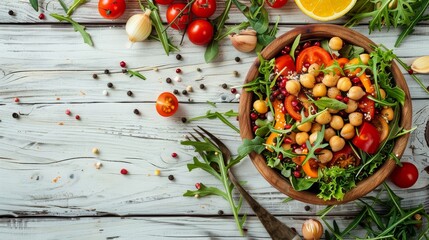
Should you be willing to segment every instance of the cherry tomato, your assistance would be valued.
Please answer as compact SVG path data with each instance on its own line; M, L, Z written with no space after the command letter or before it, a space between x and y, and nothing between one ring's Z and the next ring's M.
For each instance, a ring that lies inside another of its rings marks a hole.
M175 0L155 0L156 3L162 5L166 5L170 4Z
M368 121L368 122L372 120L374 118L375 112L375 102L371 100L366 96L363 96L359 101L358 106L359 108L362 112L364 116L364 120Z
M358 135L357 135L353 138L352 143L357 147L367 153L372 154L376 153L377 150L380 144L380 136L378 130L377 132L377 128L370 123L366 122L364 122L360 128L359 131Z
M213 15L216 10L216 0L196 0L192 5L191 10L194 15L198 17L205 18L207 18Z
M192 22L188 26L187 30L187 34L189 39L193 44L198 45L204 45L208 44L212 40L214 32L214 29L211 23L205 20L196 20Z
M278 72L282 71L282 73L281 75L285 76L289 75L288 72L294 72L295 70L295 65L294 61L290 55L284 55L275 59L275 70Z
M301 73L303 67L305 63L314 64L312 63L317 63L320 65L328 66L332 59L331 55L325 50L323 48L316 46L313 46L306 48L301 52L298 55L296 59L296 68L298 73Z
M270 7L275 8L280 8L284 6L288 1L289 0L265 0L265 1Z
M294 101L298 101L296 97L294 95L290 95L286 97L285 102L285 107L287 112L291 117L297 121L301 121L301 116L299 112L295 111L295 110L292 103Z
M125 0L100 0L98 4L98 9L101 16L107 19L114 19L118 18L123 15L124 11L125 13L126 5Z
M182 3L174 3L176 4L171 4L168 8L166 12L166 16L168 24L173 28L177 30L182 30L186 28L186 26L190 20L189 10L187 7L185 10L186 4ZM183 9L185 9L182 13L180 17L177 17Z
M338 166L342 168L346 168L350 166L358 166L360 163L360 158L356 157L352 149L349 145L346 145L343 149L339 151L334 153L332 160L327 164L330 166Z
M169 92L162 92L158 97L156 103L156 109L158 113L159 114L164 117L168 117L174 115L178 108L178 101L175 95Z
M391 181L397 186L401 188L408 188L414 185L416 182L418 178L419 174L417 169L415 165L411 163L407 162L401 162L402 166L396 166L390 177Z

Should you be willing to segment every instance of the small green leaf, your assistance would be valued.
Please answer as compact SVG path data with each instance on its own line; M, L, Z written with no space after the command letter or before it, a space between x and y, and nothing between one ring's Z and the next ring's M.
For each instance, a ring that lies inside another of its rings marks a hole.
M326 97L321 97L321 98L315 101L314 100L312 101L318 108L322 110L327 108L329 109L338 110L342 110L347 108L347 104L338 100Z
M207 47L204 55L206 63L210 63L211 62L218 56L219 50L219 42L215 40L213 40Z
M39 9L39 7L38 0L30 0L30 3L33 8L37 13Z
M242 156L244 156L254 151L258 153L259 155L265 148L266 147L262 144L265 142L264 139L258 136L257 135L254 139L250 140L249 139L245 139L243 140L243 144L238 147L238 154Z
M68 15L66 16L71 16L76 9L80 6L86 3L88 1L84 0L74 0L73 4L69 7L66 14Z
M140 73L139 72L127 69L126 74L129 74L131 78L132 77L135 76L141 79L146 80L146 77Z
M69 17L53 13L49 15L60 21L64 21L68 22L73 26L74 30L80 33L85 43L91 46L93 46L93 43L91 37L85 30L85 26L83 26L73 20Z
M295 59L295 54L294 56L295 51L298 46L300 42L301 34L299 34L295 39L292 45L290 52L290 56L291 56L294 61Z
M69 9L68 8L66 4L65 4L63 0L58 0L65 13L67 13Z

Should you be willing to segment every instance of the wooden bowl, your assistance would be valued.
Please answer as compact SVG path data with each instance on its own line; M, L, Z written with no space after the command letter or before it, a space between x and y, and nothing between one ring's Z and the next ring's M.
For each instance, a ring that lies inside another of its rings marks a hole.
M262 155L252 152L250 155L251 160L261 174L270 184L281 192L297 200L313 204L326 205L333 205L342 204L357 199L366 195L382 183L391 173L395 167L395 161L392 159L387 160L373 175L357 183L357 186L345 194L343 200L339 201L334 199L329 201L325 201L317 197L315 193L307 191L295 191L288 180L275 170L267 166L265 159ZM342 38L346 42L363 47L367 53L372 51L371 45L376 44L363 35L352 30L341 26L326 24L314 24L295 28L279 37L263 50L261 54L264 59L270 59L276 56L287 45L291 45L297 36L301 33L301 41L316 39L328 39L335 36ZM241 138L253 139L254 135L252 129L250 115L250 111L252 110L253 96L252 92L243 91L240 101L239 110L240 122L239 122ZM412 115L412 107L409 90L403 75L396 64L392 62L392 73L397 85L405 91L406 97L405 103L401 110L401 115L400 126L410 130ZM409 134L397 138L393 151L396 156L401 157L407 145ZM259 60L256 59L250 69L245 80L245 84L257 78L258 72Z

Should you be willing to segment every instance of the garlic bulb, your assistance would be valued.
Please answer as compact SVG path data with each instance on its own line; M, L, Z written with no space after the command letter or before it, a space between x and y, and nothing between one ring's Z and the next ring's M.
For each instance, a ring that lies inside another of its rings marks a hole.
M142 14L136 14L130 17L127 22L125 28L128 35L130 41L133 42L143 41L143 40L147 39L151 32L152 28L152 22L150 18L151 11L148 9Z
M411 66L411 68L414 72L419 73L429 73L429 56L422 56L424 57L420 57L415 60L414 61Z
M252 30L244 30L237 34L233 34L229 35L229 38L231 42L235 49L241 52L245 52L245 53L253 51L256 47L257 42L256 31Z
M302 230L303 238L307 240L319 240L323 234L323 227L321 223L318 220L314 219L309 219L305 221L302 226Z

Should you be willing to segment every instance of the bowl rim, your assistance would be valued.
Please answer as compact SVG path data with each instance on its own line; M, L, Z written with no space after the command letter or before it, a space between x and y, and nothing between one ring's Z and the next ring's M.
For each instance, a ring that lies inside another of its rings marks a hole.
M334 205L343 204L354 200L364 196L380 185L394 170L396 163L391 157L381 165L372 175L357 183L355 187L346 193L343 200L339 200L333 199L326 201L317 197L316 194L306 191L296 191L284 177L274 169L270 168L266 163L265 158L260 154L253 152L248 154L256 168L265 179L274 187L281 192L296 200L308 203L322 205ZM284 46L291 45L297 36L301 33L301 41L306 40L332 37L337 36L349 43L363 47L366 53L370 53L372 50L371 45L377 45L365 36L351 29L341 26L330 24L311 24L294 28L277 38L261 52L261 56L265 59L270 59L276 56ZM402 73L396 63L392 62L391 71L397 86L404 90L406 96L404 106L401 107L401 117L399 125L407 129L411 129L412 113L412 104L409 89ZM252 92L243 91L240 99L239 110L240 122L239 120L240 133L241 139L253 139L254 137L251 125L250 116L253 94ZM409 133L397 138L392 152L399 158L401 158L409 140ZM248 71L244 84L250 82L259 74L258 69L260 62L257 57Z

